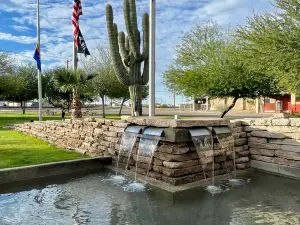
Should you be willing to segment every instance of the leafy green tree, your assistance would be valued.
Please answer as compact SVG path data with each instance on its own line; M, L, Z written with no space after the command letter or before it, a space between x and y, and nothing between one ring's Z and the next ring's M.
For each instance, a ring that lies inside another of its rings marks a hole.
M34 65L30 64L25 64L18 67L10 74L3 77L2 76L3 81L5 84L3 92L1 96L2 99L7 101L11 101L19 103L22 109L23 114L25 114L26 102L38 98L38 90L37 73Z
M181 44L176 49L176 58L174 63L164 75L165 83L170 90L180 92L189 97L198 97L205 94L213 98L220 98L233 97L233 102L227 109L222 112L221 119L234 107L238 99L243 98L255 98L261 96L267 96L277 91L275 87L275 82L273 78L259 72L252 71L245 67L245 63L241 58L243 53L234 38L230 30L225 30L214 22L202 25L198 25L183 35Z
M68 91L62 91L60 87L58 86L56 81L55 78L55 73L53 73L57 70L52 70L45 72L43 75L43 90L45 98L45 100L55 108L59 108L63 111L69 111L71 107L72 103L72 91L66 90Z
M239 40L239 44L243 48L244 54L243 56L247 62L246 65L250 70L267 74L274 77L278 80L279 88L291 92L300 93L300 79L298 78L300 71L300 44L299 40L300 32L300 16L299 12L300 4L300 0L276 0L275 5L278 9L277 13L273 14L267 13L256 15L252 18L249 19L247 25L237 29L237 36Z
M84 92L84 90L87 90L88 82L88 81L93 79L93 78L97 75L93 74L86 75L83 71L79 70L75 71L71 71L64 68L59 68L54 71L55 80L60 88L63 92L71 91L73 96L72 103L72 118L82 118L82 115L80 99L80 93Z

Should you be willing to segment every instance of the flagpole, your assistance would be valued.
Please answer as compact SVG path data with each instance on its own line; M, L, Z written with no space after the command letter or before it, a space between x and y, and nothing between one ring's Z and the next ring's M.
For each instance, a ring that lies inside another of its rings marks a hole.
M38 88L39 106L39 121L41 121L43 120L42 111L42 83L41 72L38 68ZM39 40L37 40L39 51L41 54L40 42L40 7L39 0L37 0L37 39ZM40 61L41 59L41 55L40 56Z
M150 0L150 30L149 53L149 62L150 66L149 71L149 117L151 117L155 116L155 32L156 12L156 0Z
M74 40L73 41L73 70L76 71L77 69L78 63L78 59L77 50Z

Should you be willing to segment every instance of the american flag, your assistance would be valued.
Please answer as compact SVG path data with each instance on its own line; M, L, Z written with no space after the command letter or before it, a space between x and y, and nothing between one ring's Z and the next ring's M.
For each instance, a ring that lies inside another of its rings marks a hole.
M82 14L82 9L81 0L74 0L73 7L72 17L73 31L73 37L76 48L78 48L78 44L79 26L79 18Z

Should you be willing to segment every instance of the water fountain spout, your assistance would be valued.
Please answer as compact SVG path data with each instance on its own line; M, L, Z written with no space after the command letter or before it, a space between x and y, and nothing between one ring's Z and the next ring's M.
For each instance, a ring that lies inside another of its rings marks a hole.
M137 169L140 155L149 158L150 156L150 158L146 175L146 181L149 174L150 168L151 170L151 165L153 161L154 155L154 153L157 149L158 144L160 139L163 134L165 128L149 127L145 129L145 130L141 136L141 137L137 154L136 161L136 165L135 178L136 180Z
M127 169L129 162L130 157L132 152L132 150L139 134L140 134L143 127L142 126L138 126L134 125L126 128L122 136L119 150L118 155L116 173L116 177L118 174L118 170L119 166L120 156L122 151L128 153L128 156L126 168Z
M212 182L214 186L214 161L213 142L213 138L212 133L210 128L206 128L202 127L203 128L198 128L190 129L189 131L196 148L199 157L199 161L202 166L203 174L206 181L207 183L206 173L206 169L209 164L211 164L212 168Z

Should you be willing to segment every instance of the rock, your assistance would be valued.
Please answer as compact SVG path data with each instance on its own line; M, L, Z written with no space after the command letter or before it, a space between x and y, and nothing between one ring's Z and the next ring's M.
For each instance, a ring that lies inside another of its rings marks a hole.
M258 131L262 131L267 130L267 126L245 126L244 129L246 132Z
M155 155L155 157L160 159L164 161L175 162L180 162L185 161L198 159L199 157L197 153L196 152L192 152L180 155L174 155L166 153L156 152Z
M177 154L179 155L187 153L190 149L187 147L182 147L174 145L162 145L158 148L158 152L160 152L172 154Z
M191 167L176 169L170 169L168 168L155 165L153 165L153 170L155 171L163 174L170 177L178 177L189 174L200 172L202 171L202 169L201 165Z
M240 146L248 144L247 143L247 138L241 138L239 139L234 141L235 145L236 146Z
M274 118L276 119L272 119L272 125L275 126L286 126L290 125L290 121L287 117L286 119L282 118Z
M170 162L164 161L163 164L165 167L172 169L179 168L183 168L199 165L199 160L188 160L190 161L174 162Z
M216 156L221 156L226 154L225 149L221 149L223 150L214 150L213 152L215 157Z
M235 148L235 152L241 152L245 150L244 147L245 146L238 146L236 147Z
M262 161L270 163L274 163L274 158L273 157L269 157L257 155L251 155L251 159Z
M166 182L175 186L180 185L197 181L205 179L203 173L196 173L194 174L186 175L178 178L174 178L168 177L164 175L161 176L163 182Z
M242 152L238 152L237 155L240 157L249 156L250 154L250 152L248 151L240 151Z
M297 146L298 144L300 147L300 140L288 139L270 139L269 142L270 143L284 145L293 145Z
M267 149L262 149L250 148L250 153L254 155L258 155L269 156L275 156L275 150Z
M236 164L236 169L243 170L249 168L249 163L238 163L240 164Z
M270 126L272 123L272 119L270 118L265 118L261 119L256 119L252 121L251 120L251 125L262 126Z
M266 149L277 150L281 150L281 145L273 144L269 143L265 144L251 143L249 143L249 147L251 148L262 149Z
M272 133L268 131L252 131L251 134L251 136L259 137L270 138L282 139L286 138L286 136L280 133Z
M259 143L263 144L267 143L267 138L256 137L252 137L252 136L248 138L248 144L250 142L255 143Z
M154 157L153 163L154 165L163 166L163 161L159 159L155 158Z
M226 160L227 156L216 156L215 158L215 162L222 162Z
M294 160L300 161L300 153L294 152L284 151L280 150L276 150L275 152L275 156L282 158Z
M249 157L241 157L235 160L236 164L242 163L246 163L250 161Z
M233 128L233 133L240 133L244 131L244 128L242 127L235 127L237 128Z
M296 127L300 127L300 118L290 118L290 125Z
M148 157L141 156L139 154L138 161L141 162L145 163L150 164L151 160L151 159L152 158ZM133 158L136 162L137 160L137 155L135 154L133 154Z
M276 164L284 165L294 167L300 167L300 161L297 161L285 159L277 157L276 156L274 160Z

